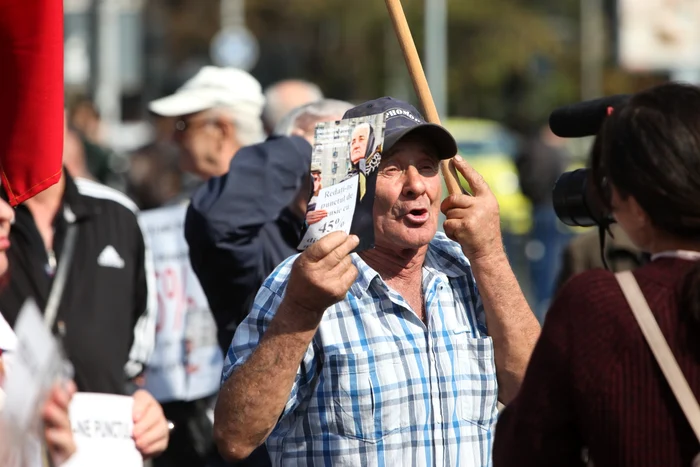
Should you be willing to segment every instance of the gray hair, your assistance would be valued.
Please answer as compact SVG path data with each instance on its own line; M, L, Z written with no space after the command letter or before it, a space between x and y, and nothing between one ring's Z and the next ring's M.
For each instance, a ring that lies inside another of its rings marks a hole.
M355 107L348 102L332 99L323 99L299 107L293 110L284 117L275 128L273 134L278 135L288 136L292 135L295 129L305 130L300 127L300 123L306 121L320 122L321 121L328 121L331 117L341 116L348 110Z
M234 106L218 106L210 110L216 113L222 114L233 123L236 129L236 138L241 146L249 146L265 141L265 134L260 116L260 107L253 105L236 105Z
M279 123L292 109L288 102L290 87L295 88L294 94L299 93L306 96L306 99L300 102L313 102L325 98L319 86L313 83L302 80L292 80L290 79L277 82L266 89L264 94L266 102L262 112L262 118L264 123L268 130L274 129ZM296 100L297 104L301 101ZM288 88L285 94L285 88Z

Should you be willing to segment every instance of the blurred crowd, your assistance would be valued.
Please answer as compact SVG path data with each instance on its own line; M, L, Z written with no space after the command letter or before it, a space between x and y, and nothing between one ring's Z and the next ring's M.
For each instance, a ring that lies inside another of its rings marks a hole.
M137 449L155 467L222 466L235 459L241 465L261 466L284 463L285 443L294 444L300 463L320 462L317 450L336 460L342 458L342 444L335 438L328 447L294 436L313 432L314 417L325 417L324 407L298 405L318 369L311 353L346 344L360 331L343 322L335 334L318 327L323 343L283 341L302 362L301 373L288 375L284 398L265 385L285 372L276 360L268 366L257 351L290 334L271 325L265 306L282 308L280 283L314 303L323 283L337 280L321 266L321 248L345 257L356 247L352 239L327 241L301 258L303 266L284 266L296 252L302 227L314 222L314 203L321 187L321 167L310 163L316 125L395 104L412 116L419 113L408 104L379 98L364 107L325 96L314 83L289 78L264 89L254 77L239 69L205 66L173 93L148 104L154 139L126 155L110 150L98 109L87 99L68 100L66 112L62 181L13 210L0 208L0 225L9 239L0 305L10 335L27 298L34 297L45 314L52 310L51 324L72 365L68 386L54 387L42 415L47 431L42 433L52 465L68 465L80 457L69 434L68 402L75 391L134 395L134 437ZM467 137L452 142L469 165L456 162L475 198L490 210L477 218L484 225L470 225L462 214L472 207L466 195L449 197L442 211L447 219L430 248L443 248L425 261L436 261L453 291L450 299L471 304L473 320L431 335L451 352L449 337L469 328L468 346L461 350L477 360L482 379L460 398L482 404L462 407L483 426L467 442L460 428L444 428L445 443L469 446L476 451L493 444L489 427L496 420L496 399L512 403L504 414L501 445L507 440L547 464L548 455L536 433L520 443L518 436L534 427L556 441L545 422L562 425L562 447L577 448L571 423L544 409L548 400L570 410L574 396L545 373L548 364L564 381L568 364L550 354L578 355L562 340L570 332L561 309L583 305L567 296L587 286L569 279L583 272L606 266L614 272L633 270L652 261L637 245L652 243L629 237L630 227L653 229L634 206L611 205L628 220L626 224L582 233L561 223L553 207L552 189L562 173L582 163L574 159L565 140L554 135L548 126L539 126L527 134L508 135L509 149L495 151L476 149ZM449 245L445 235L458 239L465 253L475 241L501 248L500 234L495 241L488 233L502 231L507 262L487 274L479 259L470 266ZM371 347L347 362L328 361L326 365L350 365L353 376L376 373L380 347ZM412 175L422 140L414 137L395 144L407 163L402 173ZM514 193L524 201L510 206L500 188L506 176L518 177ZM379 443L362 456L403 455ZM344 312L343 292L328 307L334 320ZM403 194L422 189L425 181L411 178L401 189ZM500 170L480 176L477 172L505 154ZM534 357L521 395L515 398L533 347ZM495 459L498 465L515 465L502 446ZM348 439L372 438L366 427L355 427ZM383 307L398 297L362 302L364 308ZM592 438L584 440L604 454L615 450ZM377 431L392 437L385 418L377 417ZM272 426L261 419L269 395ZM361 465L359 453L349 448L349 464ZM445 466L461 456L446 448ZM609 282L591 284L612 297ZM338 417L339 430L351 430L352 422ZM358 283L371 288L361 264ZM169 229L175 231L172 251L164 234ZM538 324L549 323L537 347L538 328ZM600 345L601 357L619 351ZM526 217L526 230L509 221ZM551 383L543 397L537 381ZM182 390L166 386L173 381L184 381ZM346 341L334 344L331 338L344 333ZM419 334L402 329L411 343ZM599 170L616 170L608 159ZM497 334L489 345L486 326ZM534 415L526 402L531 400L540 411ZM620 184L627 181L623 173L613 172ZM495 358L485 359L478 352L494 352ZM435 296L446 293L431 282ZM196 278L202 290L185 283ZM454 378L469 377L457 367ZM359 389L347 402L362 399ZM9 357L14 349L0 341ZM440 313L449 301L441 295ZM552 459L572 458L570 451ZM422 294L406 300L426 301ZM544 320L550 309L555 318Z
M556 288L574 274L588 268L602 265L596 233L573 229L561 223L552 208L552 188L561 173L586 163L574 154L568 141L553 134L546 124L531 131L506 130L485 136L465 134L460 141L460 131L455 132L456 137L466 149L465 157L481 171L497 193L501 207L505 240L517 275L538 317L542 320ZM198 129L185 132L180 119L169 112L157 113L152 106L149 118L153 135L152 141L126 154L117 154L107 146L104 128L95 105L86 99L79 98L69 102L67 115L68 127L65 146L65 165L74 176L94 180L122 191L143 211L188 200L197 187L212 176L219 175L229 157L224 157L219 170L202 169L211 148L188 150L182 141L186 133L198 133ZM306 81L290 79L271 85L263 94L262 114L245 116L235 105L222 115L231 122L231 144L226 146L224 152L234 153L243 146L262 141L266 136L298 134L312 140L317 115L325 120L324 96L318 86ZM638 253L620 231L615 237L609 237L608 247L617 249L610 258L611 263L636 264ZM503 179L517 175L517 185L502 189L503 195L498 194ZM250 129L246 118L262 121L262 129ZM318 108L303 109L304 104L317 103ZM242 86L233 77L230 89ZM342 115L342 107L338 106L333 116ZM241 135L244 130L254 136ZM298 127L291 124L296 118Z
M185 226L191 265L201 283L217 327L217 341L224 356L236 330L250 310L258 288L279 263L296 252L296 233L308 200L296 194L310 165L302 147L269 147L252 154L245 148L279 136L300 136L313 145L315 124L340 119L353 104L325 97L316 84L296 79L283 80L263 90L253 76L240 70L206 66L173 94L149 103L149 119L153 129L153 140L127 154L118 154L108 147L105 129L95 105L86 98L67 101L64 164L68 174L76 180L88 180L122 191L143 214L162 208L191 205ZM515 191L525 202L510 204L506 196L514 197L512 189L500 199L503 234L510 261L540 323L557 289L576 273L603 266L597 231L579 235L559 221L552 207L552 189L559 175L576 164L566 144L545 125L523 134L506 131L485 137L458 139L458 148L466 148L464 157L484 173L498 195L498 180L508 175L517 175L518 183ZM195 400L161 400L166 416L175 425L168 450L154 461L157 466L220 465L223 461L213 447L212 428L216 392ZM607 243L607 260L614 270L630 269L640 264L640 254L618 229ZM247 460L248 465L265 465L270 462L262 447ZM527 228L509 228L509 218L528 218ZM495 172L483 164L484 158L500 161ZM314 194L320 187L320 168L314 169ZM144 372L139 372L132 382L143 384ZM215 250L208 245L224 245ZM507 149L493 150L490 145Z

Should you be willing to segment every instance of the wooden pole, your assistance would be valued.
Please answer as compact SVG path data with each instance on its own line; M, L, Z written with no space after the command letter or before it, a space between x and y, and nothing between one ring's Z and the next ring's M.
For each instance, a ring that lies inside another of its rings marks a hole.
M406 62L412 82L424 112L427 121L431 123L440 124L440 118L434 103L423 68L409 27L400 0L385 0L394 28ZM449 194L462 193L456 172L449 160L443 160L441 164L441 169Z

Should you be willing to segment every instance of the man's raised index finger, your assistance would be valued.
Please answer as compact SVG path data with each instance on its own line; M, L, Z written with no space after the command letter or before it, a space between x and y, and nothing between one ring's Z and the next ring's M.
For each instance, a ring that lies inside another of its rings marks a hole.
M455 167L463 176L468 183L474 195L477 196L482 193L490 191L488 185L481 175L467 162L460 156L458 154L451 160Z

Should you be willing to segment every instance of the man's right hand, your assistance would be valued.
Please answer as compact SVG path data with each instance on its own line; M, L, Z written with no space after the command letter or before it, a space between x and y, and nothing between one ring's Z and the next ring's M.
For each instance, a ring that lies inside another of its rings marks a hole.
M327 308L342 300L357 277L358 271L352 262L350 254L359 244L359 238L353 234L349 236L343 232L334 232L327 235L305 250L297 259L293 265L286 291L285 299L296 308L307 310L320 318Z

